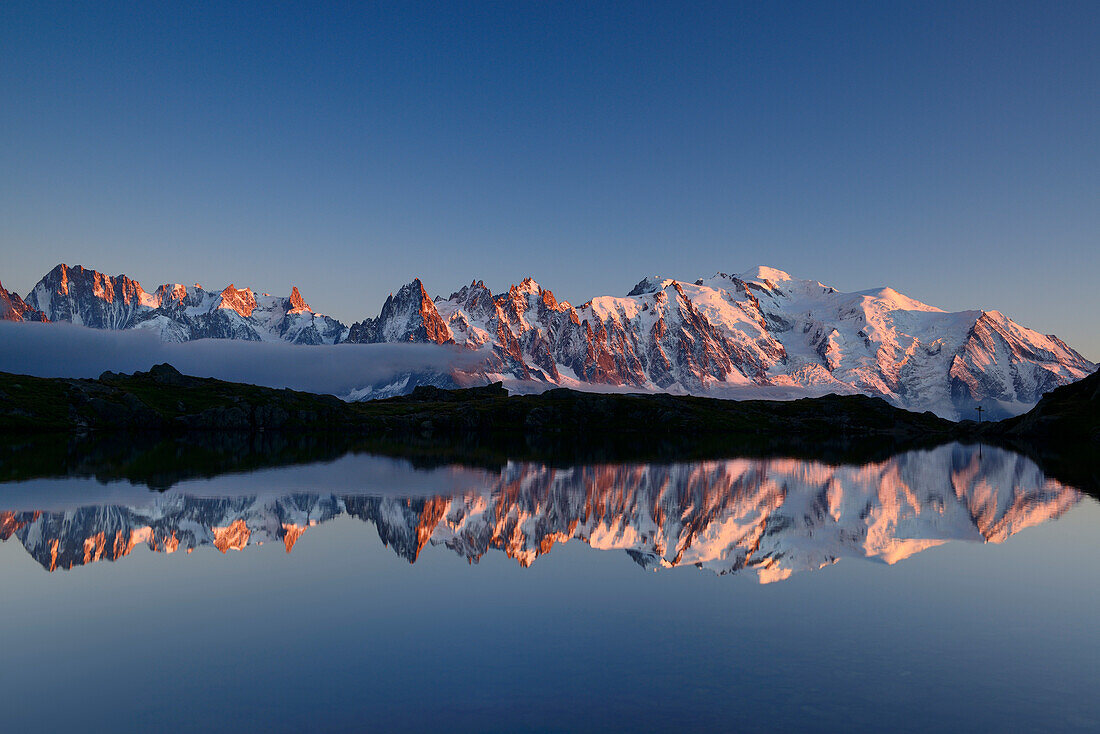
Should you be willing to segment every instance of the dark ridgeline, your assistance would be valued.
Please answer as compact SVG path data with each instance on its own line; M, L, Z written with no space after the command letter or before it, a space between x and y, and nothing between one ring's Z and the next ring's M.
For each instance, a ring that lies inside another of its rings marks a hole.
M1030 413L1000 422L953 422L896 408L876 397L836 396L790 401L732 401L682 396L585 393L556 388L539 395L509 396L499 384L461 390L420 387L408 396L351 404L332 397L184 376L166 364L148 371L130 376L107 373L97 380L50 379L0 374L0 427L3 479L109 472L156 487L167 487L180 478L336 457L353 450L406 456L417 462L461 462L495 466L516 457L559 463L587 460L675 460L778 454L834 462L861 462L880 459L902 450L960 440L1005 445L1030 456L1054 476L1092 493L1100 486L1093 457L1100 440L1100 372L1047 394Z

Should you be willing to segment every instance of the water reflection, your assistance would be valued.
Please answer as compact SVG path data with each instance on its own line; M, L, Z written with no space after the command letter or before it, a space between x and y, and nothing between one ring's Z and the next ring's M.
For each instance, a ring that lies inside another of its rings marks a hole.
M721 574L754 573L762 584L785 579L795 572L822 568L848 556L892 563L948 541L1000 543L1022 529L1060 516L1080 500L1079 492L1047 477L1031 459L1005 450L952 444L930 450L912 451L864 465L840 465L786 458L750 458L666 464L596 464L559 468L531 462L508 463L500 472L478 472L474 488L406 496L363 493L329 486L322 491L279 491L275 472L269 492L231 496L199 496L182 492L150 494L127 504L86 502L63 509L7 509L0 512L0 540L17 539L43 568L52 571L125 557L140 545L165 554L210 546L224 552L277 541L290 552L306 531L344 514L372 525L386 546L412 563L427 548L447 549L475 563L489 551L499 551L526 567L559 544L575 540L599 550L622 550L644 569L692 565ZM405 463L402 471L415 476L417 470Z

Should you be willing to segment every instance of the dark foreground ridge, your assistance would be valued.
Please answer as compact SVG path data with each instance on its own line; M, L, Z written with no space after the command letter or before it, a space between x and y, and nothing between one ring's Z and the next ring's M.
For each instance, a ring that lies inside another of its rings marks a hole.
M94 476L103 480L126 479L162 490L181 480L266 467L331 460L348 453L365 452L404 457L419 467L456 463L497 469L511 458L565 465L575 462L676 461L737 456L784 456L836 463L862 463L881 460L898 452L954 440L1001 445L1031 456L1054 478L1100 495L1100 373L1048 393L1032 411L1020 417L980 426L971 421L956 423L895 408L881 399L858 396L832 396L794 401L732 401L684 396L601 394L557 389L538 395L509 397L499 384L461 390L421 387L408 396L364 403L346 403L337 398L184 376L166 364L131 376L107 373L97 380L45 379L0 373L0 482L50 476Z
M993 442L1025 454L1036 460L1049 475L1100 497L1100 372L1095 372L1082 380L1055 389L1045 394L1034 408L1023 415L978 427L975 434L979 440Z
M339 431L373 435L388 434L446 435L469 431L532 434L564 433L592 437L608 432L647 436L716 434L829 436L842 435L908 436L949 435L956 424L929 413L920 414L899 409L876 397L835 395L791 401L739 401L661 394L606 394L554 389L538 395L510 396L500 384L458 390L418 387L408 396L351 404L335 397L185 376L166 363L132 375L106 373L98 379L59 379L0 374L0 429L19 431L94 431L126 429L176 431Z
M756 436L939 438L1020 441L1044 445L1100 445L1100 372L1047 393L1031 411L1019 417L978 425L972 421L950 422L929 412L917 413L892 406L879 397L833 395L789 401L753 400L738 401L680 395L593 393L558 388L536 395L509 396L500 383L454 391L422 386L405 396L352 404L331 396L185 376L166 363L132 376L106 372L97 379L39 378L0 372L0 430L20 432L86 432L112 430L198 431L276 431L345 432L376 436L409 434L445 437L475 432L514 435L566 435L581 439L606 437L608 433L638 437L695 436L721 434Z

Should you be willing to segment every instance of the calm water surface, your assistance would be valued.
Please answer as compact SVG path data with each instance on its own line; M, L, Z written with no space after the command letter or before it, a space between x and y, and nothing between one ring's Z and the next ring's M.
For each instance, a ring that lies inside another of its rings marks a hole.
M546 465L516 461L499 470L452 466L420 471L402 460L360 455L331 462L178 483L167 492L89 479L34 480L0 485L0 680L4 731L395 731L822 730L1099 731L1100 727L1100 508L1093 499L1047 477L1026 457L997 449L949 445L858 467L778 458L654 464Z

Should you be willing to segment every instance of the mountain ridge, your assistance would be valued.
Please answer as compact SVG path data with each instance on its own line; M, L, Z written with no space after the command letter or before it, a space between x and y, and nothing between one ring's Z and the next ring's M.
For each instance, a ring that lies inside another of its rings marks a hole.
M860 393L880 396L900 407L958 419L980 405L991 418L1022 414L1050 390L1089 375L1097 367L1058 338L1025 328L995 309L947 312L886 287L848 293L762 265L735 276L720 272L694 283L649 275L624 296L597 296L576 307L529 278L496 295L478 279L445 297L432 297L419 277L390 294L378 315L349 325L312 311L295 287L285 299L230 286L219 292L175 284L163 284L151 294L125 275L111 277L87 268L57 265L24 298L23 313L105 329L154 329L164 342L216 338L315 344L404 342L453 345L485 355L477 375L523 393L562 385L584 389L623 389L737 397Z

